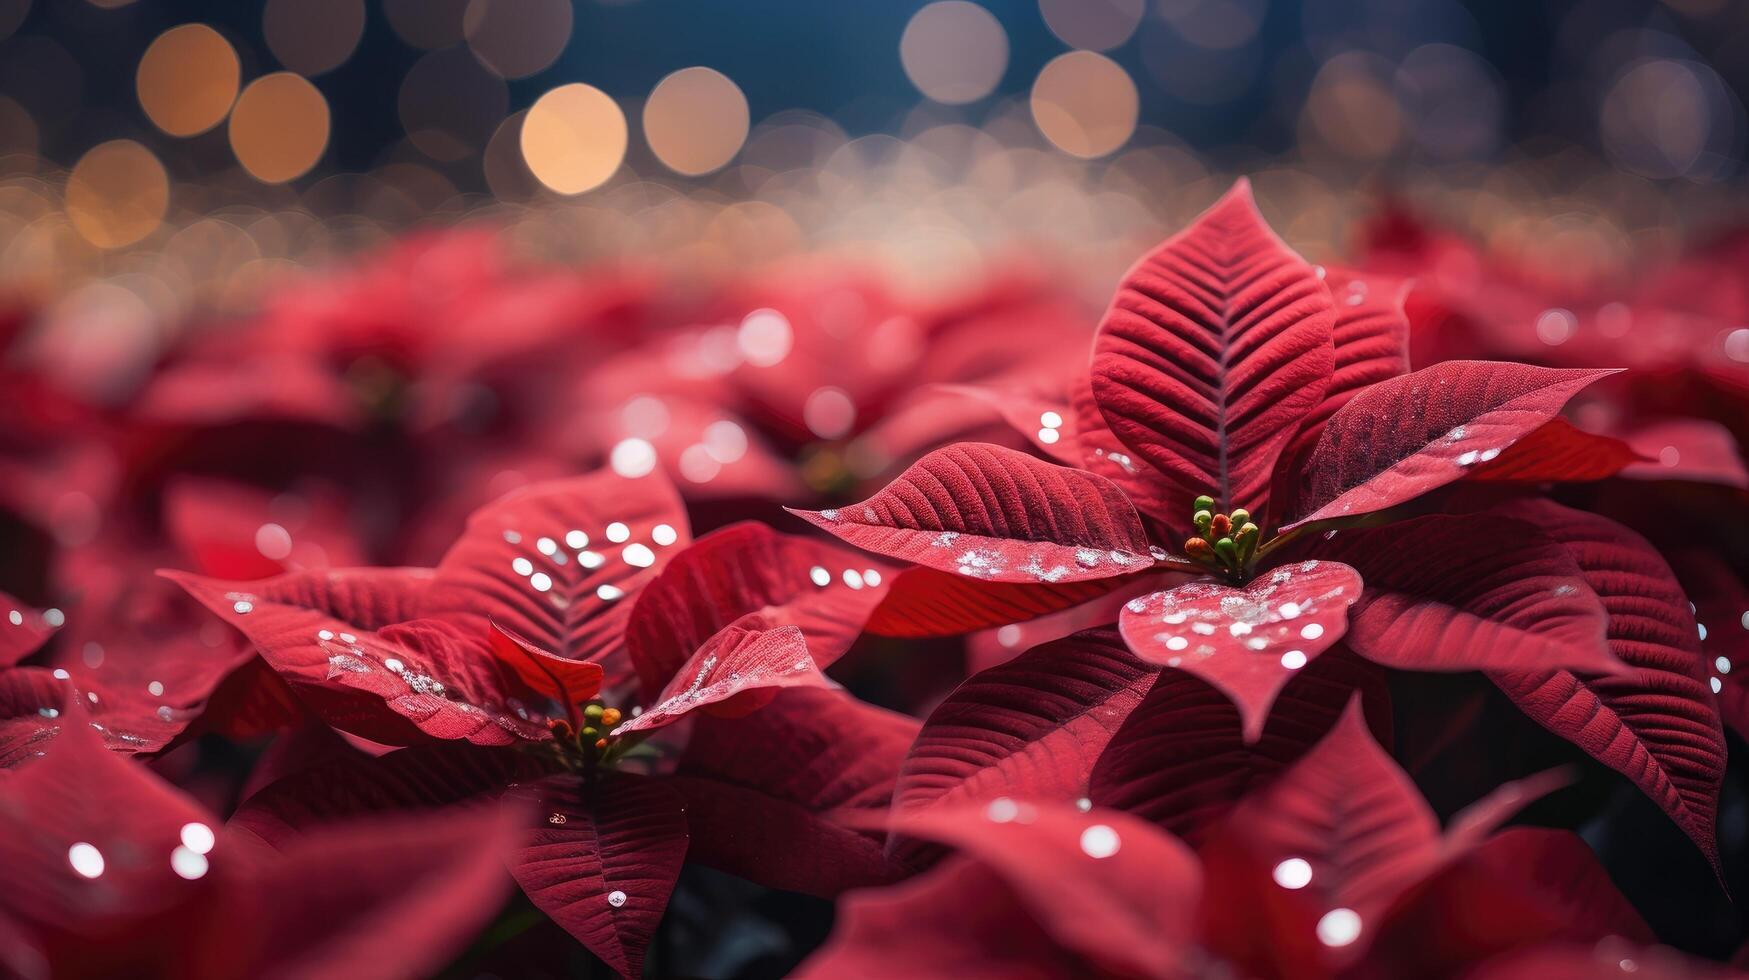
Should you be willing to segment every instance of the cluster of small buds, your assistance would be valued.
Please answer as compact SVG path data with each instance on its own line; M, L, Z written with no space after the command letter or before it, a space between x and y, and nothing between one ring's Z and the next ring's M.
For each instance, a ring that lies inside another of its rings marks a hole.
M1185 554L1196 561L1219 569L1231 575L1242 577L1256 554L1261 532L1245 508L1237 508L1229 514L1214 512L1215 500L1204 494L1194 501L1193 523L1199 535L1188 538L1184 547Z
M618 708L606 707L599 702L591 702L583 708L581 715L582 728L578 730L570 720L554 718L549 721L548 726L556 739L562 742L573 742L580 748L591 745L596 751L604 751L610 746L610 732L623 718L622 712Z

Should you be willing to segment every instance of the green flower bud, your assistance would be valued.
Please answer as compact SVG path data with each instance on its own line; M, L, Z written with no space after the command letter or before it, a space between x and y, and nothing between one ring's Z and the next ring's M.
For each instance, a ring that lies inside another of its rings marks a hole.
M1236 567L1238 563L1238 547L1231 537L1223 537L1214 543L1215 550L1225 564Z
M1211 512L1205 509L1197 511L1192 519L1195 526L1201 534L1207 535L1213 516Z
M1196 498L1193 504L1193 510L1198 511L1208 511L1212 512L1215 502L1212 497L1205 495L1201 495Z
M584 717L591 723L595 723L600 721L603 715L604 707L600 704L592 704L586 706L583 711Z
M1235 527L1242 527L1251 520L1251 516L1246 508L1238 508L1231 512L1230 519Z

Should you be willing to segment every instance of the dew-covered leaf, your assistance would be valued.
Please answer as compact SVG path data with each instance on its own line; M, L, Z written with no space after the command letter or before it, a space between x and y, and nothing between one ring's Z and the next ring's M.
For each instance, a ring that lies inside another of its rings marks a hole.
M619 773L586 787L574 774L560 774L516 789L511 795L538 808L532 818L534 827L511 862L511 872L533 903L616 971L627 977L640 977L644 953L662 917L686 854L689 836L681 797L657 780Z
M1336 562L1310 560L1285 564L1262 574L1242 587L1210 581L1193 582L1130 601L1121 614L1120 627L1128 647L1143 660L1196 675L1226 694L1239 709L1248 741L1260 737L1276 694L1301 669L1342 637L1346 630L1348 609L1362 596L1362 580L1354 569Z
M1187 502L1198 494L1211 494L1222 511L1241 507L1266 514L1274 465L1305 419L1322 402L1335 364L1332 340L1336 312L1328 290L1310 266L1281 242L1260 216L1243 179L1192 225L1145 256L1126 274L1100 327L1091 368L1092 390L1100 416L1123 445L1167 477ZM1188 506L1176 526L1188 523Z
M599 662L623 650L626 622L637 593L690 537L685 511L673 486L659 473L631 480L605 470L581 477L534 484L503 497L473 514L464 533L448 550L434 572L421 614L459 620L471 617L497 622L552 654L567 659Z
M29 657L42 647L60 626L56 618L32 607L3 592L0 592L0 669L10 667Z
M852 545L881 555L988 582L1067 583L1114 577L1146 569L1154 564L1147 536L1133 505L1112 482L1078 469L1051 464L1013 450L988 444L960 443L930 452L869 500L838 509L793 512Z
M1334 369L1324 396L1302 424L1290 454L1295 457L1315 445L1327 420L1357 393L1372 385L1409 372L1409 324L1403 307L1408 285L1405 281L1332 268L1325 278L1335 304L1335 321L1333 329Z
M1513 363L1484 361L1448 361L1403 376L1382 381L1358 393L1330 418L1306 463L1299 508L1304 512L1293 524L1358 517L1402 504L1466 476L1473 468L1492 461L1553 418L1576 392L1613 371L1590 369L1553 369Z
M743 616L756 612L766 625L799 627L816 664L826 668L840 656L862 632L872 610L884 599L896 570L849 549L820 540L781 534L760 523L744 522L705 535L672 557L664 570L642 590L633 607L628 625L627 646L645 692L659 692L710 637Z
M1580 430L1561 417L1555 417L1524 436L1491 461L1476 466L1468 473L1468 479L1478 481L1534 483L1545 482L1584 482L1608 478L1641 461L1643 457L1621 439Z
M674 723L695 709L730 717L744 715L768 703L779 689L808 686L819 687L829 684L812 659L800 629L791 625L769 628L760 623L758 614L752 614L737 623L725 627L712 637L687 661L645 710L621 723L614 731L615 735L652 730Z

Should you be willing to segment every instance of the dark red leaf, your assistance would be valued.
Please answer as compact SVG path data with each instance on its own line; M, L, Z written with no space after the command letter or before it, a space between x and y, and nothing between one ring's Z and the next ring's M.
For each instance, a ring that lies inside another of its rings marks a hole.
M57 630L59 624L46 618L43 612L20 602L4 592L0 592L0 630L0 669L11 667L35 653Z
M1468 474L1469 480L1503 482L1584 482L1608 478L1641 461L1643 457L1625 442L1609 436L1585 432L1560 417L1555 417L1524 436L1491 461L1475 466Z
M1323 398L1303 422L1290 456L1298 456L1316 444L1326 421L1359 391L1379 382L1409 373L1409 324L1403 307L1409 284L1400 280L1335 269L1326 274L1326 283L1335 302L1335 321L1332 333L1334 353L1334 369Z
M1011 887L984 864L958 859L892 888L854 892L840 904L836 928L827 941L793 976L818 980L859 980L871 977L905 977L919 980L1043 980L1081 975L1087 965L1054 943Z
M1731 431L1712 421L1685 418L1664 420L1642 426L1627 434L1628 443L1648 461L1628 466L1622 473L1626 477L1645 480L1680 480L1718 484L1749 490L1749 475Z
M1490 671L1490 677L1534 720L1634 782L1690 836L1717 868L1718 858L1714 828L1727 751L1695 620L1682 589L1668 565L1644 539L1612 521L1543 501L1526 501L1504 511L1532 523L1571 552L1584 577L1608 611L1608 646L1628 669L1618 674L1582 677L1567 671Z
M1195 913L1201 890L1201 870L1194 855L1183 843L1141 820L1121 811L1097 809L1087 812L1063 803L1036 804L999 798L985 805L962 804L899 812L891 825L894 832L947 845L987 865L1012 888L1040 926L1057 942L1104 971L1123 976L1174 976L1193 960Z
M1247 741L1259 738L1276 695L1294 674L1342 637L1347 628L1347 609L1361 597L1362 581L1353 568L1334 562L1310 560L1279 566L1240 588L1211 581L1195 582L1132 600L1124 608L1119 622L1125 642L1141 659L1194 674L1224 692L1239 708Z
M1091 368L1093 394L1101 417L1115 435L1141 459L1167 475L1183 498L1186 524L1190 499L1201 493L1213 495L1221 511L1242 507L1266 514L1274 465L1305 419L1322 402L1335 364L1332 343L1335 310L1329 293L1312 268L1282 243L1258 214L1247 182L1242 180L1194 224L1147 255L1127 273L1101 325Z
M973 676L952 693L926 720L900 774L893 801L896 811L1010 797L1035 801L1072 801L1087 795L1088 777L1099 755L1154 681L1157 670L1132 656L1113 629L1083 632L1028 651L1012 661Z
M1729 980L1743 976L1740 971L1712 962L1692 958L1664 945L1638 945L1616 938L1592 943L1562 942L1537 945L1511 951L1490 959L1464 975L1469 980L1592 980L1607 976L1631 976L1639 980Z
M807 686L824 686L829 683L811 658L801 631L793 625L767 629L759 625L755 613L736 625L730 625L711 637L675 675L650 707L620 724L613 733L618 735L661 728L683 718L696 708L729 716L743 715L769 702L779 689Z
M873 833L852 819L886 811L899 769L919 726L914 719L865 704L838 690L800 688L783 692L761 710L742 719L699 718L670 785L686 799L692 838L688 859L776 888L825 896L891 879L893 872L884 855L884 834Z
M550 738L544 726L517 715L508 702L527 689L498 666L489 646L490 623L481 623L478 634L436 619L382 624L376 630L329 613L328 609L363 611L368 624L418 603L400 592L414 592L425 576L415 570L369 573L293 573L259 582L225 583L180 573L166 573L216 614L242 631L311 708L337 727L385 744L404 744L424 736L499 745ZM383 598L373 588L387 584Z
M1119 488L1109 481L1085 471L1051 464L1017 451L987 444L961 443L931 452L869 500L837 509L793 512L853 545L875 553L983 581L1057 584L1109 578L1147 569L1156 563L1138 514Z
M1330 418L1306 465L1300 507L1306 513L1293 524L1361 516L1402 504L1466 476L1474 467L1492 461L1555 416L1577 391L1613 371L1586 369L1551 369L1507 362L1449 361L1401 377L1383 381L1360 392Z
M866 628L876 635L905 638L949 636L1030 620L1118 594L1129 596L1184 582L1187 572L1146 571L1113 578L1057 584L1035 583L986 582L920 565L901 570L890 584L886 599L872 612Z
M511 862L512 873L532 902L615 970L628 977L640 977L645 950L662 917L687 852L687 823L681 798L659 781L619 773L586 788L574 774L562 774L519 787L513 794L539 806L534 829Z
M659 473L631 480L605 470L582 477L536 484L511 493L473 514L466 530L438 563L421 614L452 618L476 617L495 621L560 658L598 662L623 650L626 621L636 594L689 537L685 511L672 485Z
M1356 653L1387 666L1420 671L1499 670L1562 666L1598 674L1620 667L1605 640L1606 611L1568 550L1527 522L1496 514L1424 517L1373 530L1344 530L1313 548L1320 559L1341 561L1357 569L1366 582L1362 599L1350 610L1347 643Z
M79 715L62 720L61 715L69 700L78 696L46 668L20 667L0 671L0 770L11 768L42 755L64 724L81 724Z
M886 595L894 570L848 549L822 541L781 534L762 524L746 521L708 534L677 554L636 599L628 624L627 647L647 697L662 689L705 642L724 627L753 612L767 625L799 627L815 662L823 669L836 660L861 633L871 611Z
M1622 895L1585 841L1572 831L1527 827L1511 827L1480 843L1468 858L1535 892L1544 907L1557 907L1570 924L1574 938L1594 940L1611 934L1639 943L1654 943L1657 937L1631 903Z
M552 699L562 706L576 705L593 699L602 686L603 670L599 664L559 658L493 622L489 636L490 648L500 663L511 669L528 688Z
M1092 771L1089 796L1098 805L1134 812L1182 838L1199 844L1242 797L1270 780L1326 735L1357 690L1363 697L1375 728L1388 737L1390 705L1383 670L1339 650L1331 650L1296 676L1280 693L1260 739L1246 741L1237 710L1227 697L1189 674L1167 670L1115 735Z

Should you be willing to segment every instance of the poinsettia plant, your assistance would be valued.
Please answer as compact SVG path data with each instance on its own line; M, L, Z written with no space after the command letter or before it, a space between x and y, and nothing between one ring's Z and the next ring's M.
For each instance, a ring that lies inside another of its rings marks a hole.
M477 232L412 240L356 272L296 284L236 335L202 334L157 370L139 399L106 415L45 396L43 414L85 419L81 438L48 438L38 418L0 449L42 471L7 484L0 522L23 555L0 570L0 839L0 965L23 976L552 974L571 964L616 974L1257 977L1706 975L1712 966L1656 944L1724 955L1740 933L1725 894L1742 870L1725 727L1749 728L1743 575L1741 426L1711 353L1705 406L1683 404L1699 388L1613 370L1602 342L1524 363L1497 335L1556 295L1485 263L1512 293L1467 298L1426 250L1372 248L1357 269L1312 265L1272 232L1243 180L1124 275L1104 317L1084 316L1042 269L999 272L942 302L913 302L864 268L813 259L671 299L642 271L513 273ZM1678 306L1666 285L1633 294L1649 319Z

